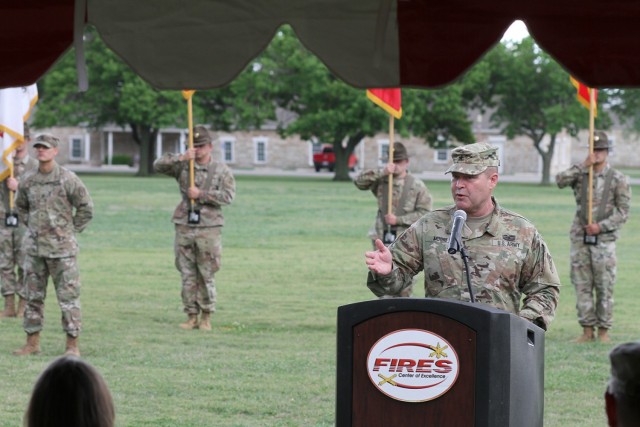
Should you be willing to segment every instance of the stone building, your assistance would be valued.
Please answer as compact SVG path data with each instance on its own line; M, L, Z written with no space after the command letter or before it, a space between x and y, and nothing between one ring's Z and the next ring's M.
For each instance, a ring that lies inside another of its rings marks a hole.
M213 154L215 158L228 164L232 169L249 170L273 169L291 171L313 171L312 157L314 152L321 149L321 145L305 141L296 136L282 139L274 129L263 130L230 132L212 131L215 148ZM33 136L44 131L60 136L61 144L58 161L72 169L116 167L135 170L138 160L138 146L133 140L129 130L118 127L106 127L97 131L81 127L58 127L50 129L32 129ZM498 147L501 160L501 174L510 175L520 174L541 175L542 165L541 159L530 140L524 136L509 140L494 129L484 126L479 122L473 129L477 139ZM410 170L415 173L445 171L450 161L450 150L456 146L440 149L430 148L421 137L403 138L396 135L395 140L404 142L411 156ZM587 152L588 131L583 131L577 139L563 133L558 135L551 171L551 176L572 164L583 160ZM627 134L619 128L607 132L616 145L609 159L615 167L633 168L640 167L640 153L634 148L638 146L638 136ZM358 169L380 167L388 151L389 135L382 133L372 137L364 138L355 151L358 161ZM156 158L165 152L179 152L185 149L187 138L186 129L167 128L161 130L157 138L155 152Z

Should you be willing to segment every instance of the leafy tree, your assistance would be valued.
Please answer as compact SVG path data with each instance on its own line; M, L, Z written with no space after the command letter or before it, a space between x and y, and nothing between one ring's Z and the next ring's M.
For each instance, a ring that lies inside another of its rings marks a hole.
M356 89L339 80L313 55L307 51L297 39L289 27L283 27L276 35L268 48L258 60L262 73L271 77L273 98L278 106L294 113L297 119L279 128L283 136L297 134L303 139L328 143L333 146L336 157L334 181L349 180L348 169L348 159L357 145L364 137L388 130L389 119L387 114L368 100L363 89ZM467 142L472 140L471 129L463 103L463 90L458 84L438 90L423 90L413 89L403 90L403 118L394 123L399 133L405 135L410 132L418 136L422 136L433 145L451 138Z
M97 129L105 125L114 123L123 127L130 125L134 141L140 146L140 162L139 175L145 176L151 173L154 156L154 144L160 128L185 121L185 103L178 91L159 91L152 88L128 67L119 60L112 51L107 48L94 31L87 31L85 38L85 56L89 79L89 89L85 92L78 92L76 80L75 64L73 52L68 52L39 83L40 99L33 124L40 127L83 124L91 128Z
M94 31L89 30L85 38L85 56L89 79L89 88L85 93L77 92L75 62L72 52L68 52L50 72L39 82L40 100L34 124L39 127L82 124L95 129L114 123L124 128L128 125L131 129L133 138L140 148L140 166L138 174L144 176L151 174L155 151L155 142L160 128L168 126L187 127L187 105L179 91L160 91L153 88L127 66L105 45ZM273 104L265 95L265 89L268 85L263 76L257 75L250 68L227 86L216 90L196 92L193 98L194 123L211 123L215 129L243 129L258 128L266 120L275 117Z
M569 83L569 74L556 62L536 45L532 38L528 37L517 43L505 45L493 50L483 59L491 71L486 77L486 90L479 92L479 97L486 108L496 108L490 119L510 138L520 135L528 136L542 159L543 167L541 184L545 185L550 183L550 169L555 147L557 135L565 129L572 136L576 136L581 129L588 128L588 111L577 102L575 88ZM603 91L599 96L599 109L598 114L599 128L607 128L611 122L609 116L601 107L606 101L606 95ZM549 144L544 144L546 136Z
M629 130L634 133L640 134L640 89L625 88L627 89L617 89L607 90L610 100L611 110L617 115L621 122L629 126Z

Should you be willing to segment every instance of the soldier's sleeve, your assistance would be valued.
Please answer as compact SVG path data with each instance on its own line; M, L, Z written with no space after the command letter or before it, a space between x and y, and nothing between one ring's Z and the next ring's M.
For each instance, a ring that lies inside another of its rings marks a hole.
M427 188L423 185L419 185L416 199L414 211L410 212L398 217L397 220L398 224L403 225L411 225L423 216L423 215L432 210L432 198Z
M560 280L552 258L545 243L536 230L530 252L524 261L521 273L519 287L524 296L522 307L519 315L546 330L548 326L554 318L559 298L560 286Z
M564 188L568 186L573 187L576 182L579 178L583 172L579 165L573 165L572 167L566 170L561 172L556 175L556 183L559 188Z
M617 181L615 188L613 188L614 204L612 214L604 220L598 222L602 232L610 232L621 228L628 218L630 209L631 189L629 182L626 176L622 175Z
M216 187L212 186L201 194L199 201L202 204L208 204L218 206L229 205L235 197L236 187L235 179L230 169L223 164L220 174L220 178Z
M422 254L420 240L416 227L410 227L388 248L392 251L393 263L393 268L389 275L384 276L369 272L367 279L367 286L377 297L390 296L396 296L412 284L413 277L423 269L422 259L418 257Z
M380 179L383 176L381 171L372 169L361 172L354 181L356 187L361 190L370 190L375 193Z
M153 166L154 170L158 173L174 177L177 177L180 173L180 166L181 162L179 158L181 155L174 153L166 153L154 161Z
M76 209L73 217L74 229L77 234L83 231L91 220L93 216L93 202L86 187L77 176L73 176L73 179L68 180L69 184L68 193L72 206Z

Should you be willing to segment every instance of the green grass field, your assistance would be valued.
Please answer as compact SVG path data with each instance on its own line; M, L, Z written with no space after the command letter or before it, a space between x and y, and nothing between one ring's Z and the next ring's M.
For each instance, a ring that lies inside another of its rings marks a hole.
M173 227L169 219L178 200L177 185L169 178L139 178L124 176L82 176L94 199L97 215L80 238L83 322L80 348L84 358L103 372L115 399L118 426L330 426L334 424L336 347L336 307L373 298L365 284L364 252L371 246L366 234L375 217L375 198L368 192L359 191L350 183L337 183L324 178L238 177L236 202L225 209L223 267L217 276L218 306L211 332L180 330L177 325L186 318L181 309L179 276L173 264ZM552 251L563 285L557 316L546 336L545 383L545 426L606 426L602 397L609 372L607 354L613 345L598 344L576 345L570 341L581 332L575 317L574 294L568 275L568 231L575 207L571 191L535 185L500 183L495 194L501 204L534 220ZM10 352L24 344L25 336L18 319L0 320L0 426L20 426L31 388L41 370L65 349L54 290L50 284L41 356L15 357ZM633 213L618 244L618 280L616 292L614 343L640 338L637 322L637 293L635 261L640 247L640 224L633 215L639 203L634 199ZM434 196L435 206L450 204L448 182L427 183Z

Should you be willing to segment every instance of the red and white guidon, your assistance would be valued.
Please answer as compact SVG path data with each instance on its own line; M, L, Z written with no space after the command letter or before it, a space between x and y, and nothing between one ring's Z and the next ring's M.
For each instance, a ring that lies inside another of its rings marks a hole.
M453 347L442 337L429 331L418 329L404 329L392 332L378 340L371 348L367 360L367 368L370 379L376 388L386 395L397 400L408 402L422 402L435 399L447 392L456 382L459 371L459 362L457 354Z

